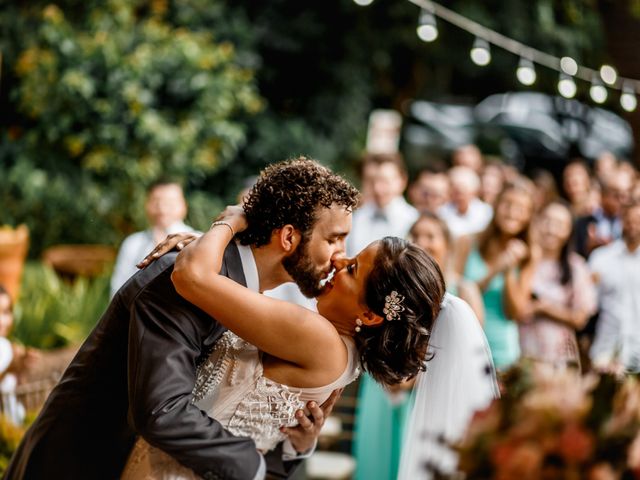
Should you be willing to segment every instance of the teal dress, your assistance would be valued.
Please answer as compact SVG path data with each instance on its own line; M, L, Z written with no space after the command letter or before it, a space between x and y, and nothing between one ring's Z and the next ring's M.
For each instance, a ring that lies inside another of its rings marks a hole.
M355 434L353 446L353 454L356 460L355 480L396 480L399 466L405 424L412 407L412 397L407 391L402 401L392 405L386 391L369 376L365 374L361 378L356 411Z
M504 276L502 273L493 277L483 294L485 313L484 329L492 354L496 369L505 369L517 360L520 355L518 328L517 324L506 316L503 307L503 295L505 283ZM468 257L465 267L464 277L472 281L478 281L485 277L488 271L488 267L477 248L473 248Z

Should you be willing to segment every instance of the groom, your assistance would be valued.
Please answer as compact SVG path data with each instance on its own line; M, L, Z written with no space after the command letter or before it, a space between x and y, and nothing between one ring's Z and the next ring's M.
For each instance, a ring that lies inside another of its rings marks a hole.
M26 434L5 473L5 479L117 479L122 471L138 434L150 444L163 450L206 479L252 479L264 476L265 462L251 439L235 437L192 403L197 365L204 360L225 330L215 320L177 295L170 278L176 253L169 253L135 275L120 289L49 397L36 421ZM344 254L344 243L351 226L351 212L358 202L358 191L343 179L313 161L302 158L267 167L245 201L245 207L249 228L240 237L240 245L232 243L226 250L221 273L250 288L262 291L293 279L307 295L316 295L319 281L327 276L336 257ZM303 451L312 447L323 421L323 411L313 406L314 422L304 418L291 437L266 457L269 474L286 479L295 465L296 451L286 453L284 449Z

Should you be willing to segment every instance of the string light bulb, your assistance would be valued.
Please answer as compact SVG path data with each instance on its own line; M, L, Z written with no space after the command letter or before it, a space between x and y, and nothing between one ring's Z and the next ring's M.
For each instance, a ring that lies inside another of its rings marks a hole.
M431 42L437 39L438 35L438 31L435 18L432 12L422 8L419 18L417 30L417 34L420 39L425 42Z
M576 61L572 57L565 56L560 59L560 67L562 71L566 74L570 76L575 76L578 71L578 66Z
M560 78L558 84L558 90L561 95L566 98L573 98L577 92L577 88L575 82L571 76L561 72Z
M523 85L529 86L535 83L537 77L535 69L532 61L524 57L521 57L519 63L516 73L517 78Z
M628 112L631 112L635 110L637 106L637 100L634 89L628 84L623 86L623 90L620 98L620 102L623 109Z
M617 71L611 66L606 64L601 66L600 71L600 76L605 83L609 85L614 85L617 80Z
M589 91L592 99L595 103L601 104L605 102L607 98L608 94L607 90L595 76L592 81L592 84Z
M485 66L489 64L491 60L491 56L489 43L485 40L479 37L476 37L471 50L470 55L473 62L477 65L481 66Z

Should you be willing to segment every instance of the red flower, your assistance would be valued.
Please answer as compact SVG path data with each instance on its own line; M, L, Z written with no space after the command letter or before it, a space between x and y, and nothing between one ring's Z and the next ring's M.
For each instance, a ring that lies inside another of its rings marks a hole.
M580 425L575 423L570 423L565 426L558 440L559 452L568 463L579 463L588 459L592 454L594 447L594 437Z

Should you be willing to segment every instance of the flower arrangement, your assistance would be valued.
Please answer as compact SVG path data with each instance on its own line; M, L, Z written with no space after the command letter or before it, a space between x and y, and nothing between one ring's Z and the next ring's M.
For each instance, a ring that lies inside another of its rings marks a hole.
M476 414L469 427L465 439L457 448L460 455L460 469L468 479L527 480L585 479L590 480L640 479L640 382L637 377L617 378L613 376L591 374L583 376L572 370L560 371L538 366L534 368L520 366L506 373L503 379L504 392L502 398L493 402L487 410Z

